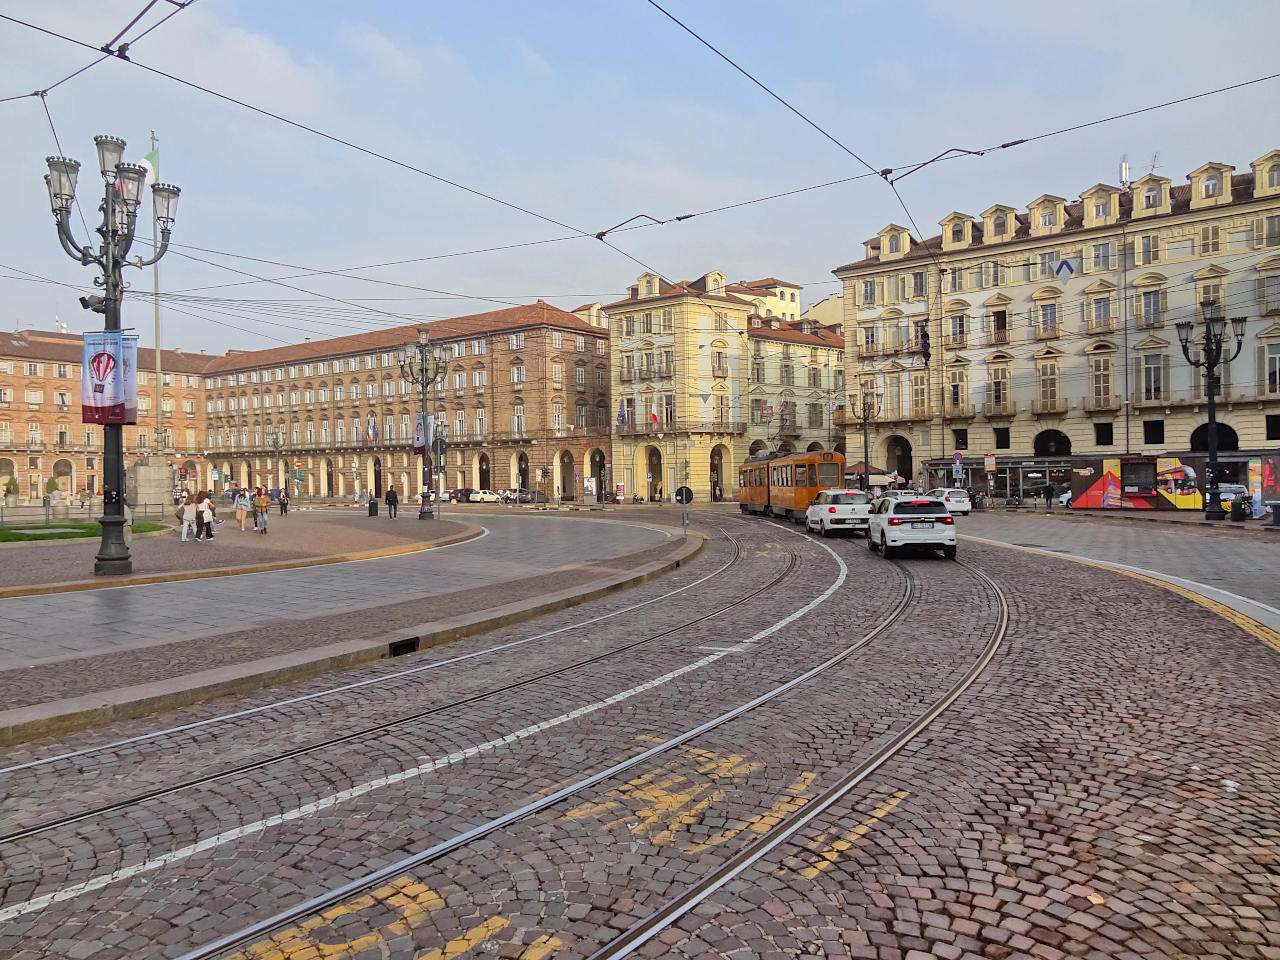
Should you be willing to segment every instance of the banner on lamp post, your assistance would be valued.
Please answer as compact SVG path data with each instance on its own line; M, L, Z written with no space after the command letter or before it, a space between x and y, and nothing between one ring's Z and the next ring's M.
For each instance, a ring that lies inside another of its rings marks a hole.
M82 373L82 422L97 424L137 424L137 337L124 335L116 330L83 334Z
M426 428L423 415L418 413L416 420L413 443L413 453L416 455L424 455L427 447Z

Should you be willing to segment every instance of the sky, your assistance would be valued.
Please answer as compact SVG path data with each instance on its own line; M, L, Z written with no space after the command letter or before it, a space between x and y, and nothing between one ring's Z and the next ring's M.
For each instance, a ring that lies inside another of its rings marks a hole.
M1273 2L955 2L878 3L829 0L661 0L663 7L847 147L833 143L644 0L448 3L431 0L193 0L144 37L137 36L177 9L173 0L158 0L126 35L131 63L111 57L44 95L28 97L84 65L145 6L148 0L5 0L0 13L89 44L88 48L0 19L0 99L1 128L0 181L9 184L0 254L3 329L100 329L102 318L79 308L96 271L68 258L58 244L43 182L46 155L60 152L83 162L77 198L90 228L103 193L91 137L104 132L127 139L126 159L139 159L158 136L161 179L182 187L171 249L159 266L163 346L221 354L489 310L542 298L563 308L620 298L643 271L688 280L719 268L734 281L773 276L803 285L806 305L840 291L831 269L862 257L862 242L892 221L931 235L953 209L975 214L998 202L1021 208L1045 192L1073 199L1095 182L1117 183L1119 159L1128 157L1135 179L1152 169L1178 183L1205 161L1247 165L1280 143L1280 79L1009 148L933 164L897 182L906 210L878 176L723 210L717 208L925 160L951 148L982 149L1280 72L1274 53L1280 6ZM123 324L153 344L152 270L129 269ZM694 212L690 219L593 236L635 216L665 220ZM269 117L154 72L160 71L289 120ZM75 214L72 227L82 243L87 231Z

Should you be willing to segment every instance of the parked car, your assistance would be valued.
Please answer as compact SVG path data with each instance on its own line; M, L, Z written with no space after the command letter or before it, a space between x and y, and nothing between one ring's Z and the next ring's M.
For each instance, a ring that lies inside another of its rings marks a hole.
M1057 499L1059 504L1064 507L1069 507L1073 498L1073 491L1069 488L1060 494Z
M501 502L498 494L490 490L483 489L471 491L470 502L493 503Z
M887 559L901 549L915 547L941 551L949 560L956 557L956 534L954 518L942 500L918 497L914 498L882 498L877 503L875 511L871 514L868 535L868 547L873 551L879 549Z
M451 502L466 503L471 501L471 495L475 492L473 488L456 488L449 491L448 498Z
M941 500L946 504L949 511L953 514L969 515L973 507L967 490L962 488L936 488L927 492L924 496Z
M806 511L806 529L820 533L824 537L843 531L867 533L871 503L869 495L861 490L849 489L831 489L820 492Z
M872 500L872 511L881 499L891 499L907 497L917 498L923 495L920 492L912 489L897 489L892 488L885 490Z
M531 490L520 488L514 492L514 500L518 503L548 503L549 499L546 494L540 491Z
M1219 483L1219 492L1220 502L1223 509L1229 511L1234 500L1238 497L1242 495L1247 499L1251 499L1251 494L1248 487L1242 484L1234 483Z

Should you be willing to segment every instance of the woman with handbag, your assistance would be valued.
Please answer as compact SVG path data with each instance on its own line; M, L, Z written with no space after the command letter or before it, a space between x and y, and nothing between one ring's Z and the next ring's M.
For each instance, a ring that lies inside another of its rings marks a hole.
M235 517L241 532L246 531L246 520L248 512L250 508L250 500L248 492L245 488L240 488L235 495L233 502ZM255 518L255 528L256 526L256 516Z
M213 540L213 523L216 518L216 512L208 491L201 491L197 496L197 540L206 539Z

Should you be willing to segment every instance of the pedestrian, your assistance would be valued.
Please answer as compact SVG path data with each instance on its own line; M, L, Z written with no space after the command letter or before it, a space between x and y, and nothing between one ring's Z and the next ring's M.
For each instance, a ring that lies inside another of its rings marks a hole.
M253 503L256 518L258 525L258 531L263 535L267 535L269 510L270 505L269 500L266 494L265 488L259 487L255 492Z
M179 508L178 515L181 522L181 542L187 542L189 533L197 535L197 509L194 497L188 494Z
M287 490L282 488L279 495L279 508L280 516L284 516L288 514L289 498Z
M209 491L202 491L197 496L197 529L196 540L213 540L213 525L216 518L216 511Z
M237 523L241 532L245 532L246 528L246 520L250 507L250 500L248 492L245 488L239 488L236 492L233 498L233 506Z
M390 519L397 519L399 498L394 485L388 488L384 498L388 513Z
M1046 513L1051 513L1054 494L1055 489L1053 484L1047 484L1045 488L1044 493L1046 508Z

